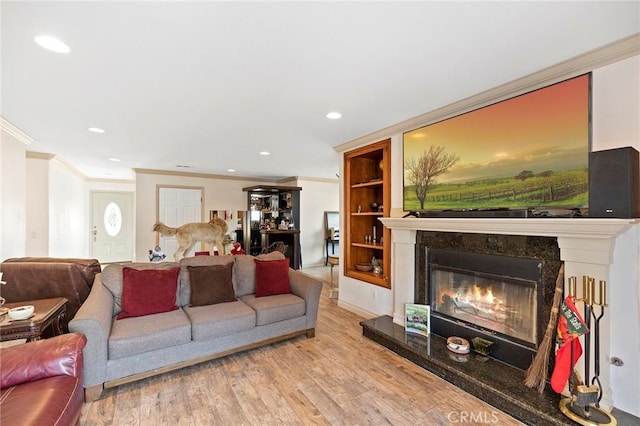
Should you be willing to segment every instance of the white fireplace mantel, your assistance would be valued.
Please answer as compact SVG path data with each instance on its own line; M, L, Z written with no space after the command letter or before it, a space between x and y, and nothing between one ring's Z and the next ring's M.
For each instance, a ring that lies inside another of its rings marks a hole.
M584 218L437 218L380 218L385 226L396 231L432 231L537 236L543 236L556 237L561 251L561 260L606 265L610 264L616 237L625 232L640 221L639 219L606 219Z
M380 218L381 222L391 230L392 248L392 263L393 321L404 326L404 307L406 303L414 303L415 261L415 248L417 231L434 231L445 232L555 237L557 239L561 258L565 265L565 293L566 289L566 277L573 276L577 277L588 276L610 283L610 270L614 260L614 248L618 237L640 223L640 219L561 218ZM603 332L600 338L602 359L606 366L611 355L612 340L614 348L616 337L610 331L610 314L603 318L601 328ZM603 392L602 406L610 410L613 406L610 365L601 372ZM607 293L614 287L620 287L621 283L615 283L607 288ZM611 306L608 311L615 310L617 306ZM623 384L618 389L629 388ZM631 286L638 285L632 281Z
M429 231L458 232L517 235L545 236L576 238L596 238L611 239L624 232L640 221L639 219L606 219L584 218L516 218L502 219L494 218L383 218L381 220L386 227L393 229L420 230Z

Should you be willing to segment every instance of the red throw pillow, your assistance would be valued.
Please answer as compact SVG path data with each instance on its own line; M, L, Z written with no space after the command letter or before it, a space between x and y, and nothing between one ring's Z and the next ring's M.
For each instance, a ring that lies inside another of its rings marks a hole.
M289 259L274 260L266 261L255 259L256 268L255 273L256 297L260 297L279 294L291 293L289 278Z
M139 270L124 267L123 274L122 311L118 314L117 319L142 316L152 314L172 311L178 309L176 302L177 280L180 268Z

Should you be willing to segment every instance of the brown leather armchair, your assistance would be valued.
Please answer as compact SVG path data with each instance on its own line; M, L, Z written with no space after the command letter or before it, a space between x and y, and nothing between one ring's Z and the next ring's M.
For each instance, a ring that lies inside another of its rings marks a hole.
M72 333L10 347L0 350L0 357L2 364L0 375L0 425L73 425L78 423L84 398L82 383L83 351L87 339L82 334Z
M3 279L7 284L2 286L0 290L7 302L17 302L57 297L64 297L68 299L66 307L66 315L61 321L61 326L64 332L68 332L68 323L75 315L88 296L96 274L102 271L100 264L96 259L35 257L24 257L7 259L0 264L0 270L3 274Z

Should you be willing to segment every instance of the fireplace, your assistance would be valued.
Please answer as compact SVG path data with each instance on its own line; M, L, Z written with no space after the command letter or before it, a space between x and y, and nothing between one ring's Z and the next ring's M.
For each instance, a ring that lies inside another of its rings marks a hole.
M521 369L491 358L484 363L472 354L463 363L447 349L446 339L432 332L427 345L416 336L405 332L404 325L406 303L429 303L427 296L427 249L454 250L463 252L538 259L542 260L542 312L537 319L547 328L558 271L562 262L565 269L565 277L589 275L608 282L615 281L615 290L607 296L611 314L603 317L600 352L600 360L607 360L621 353L621 345L629 333L621 327L611 327L611 323L624 319L620 309L638 313L632 302L620 295L633 291L637 286L637 275L619 272L628 269L626 263L637 261L637 225L640 219L599 219L511 218L502 220L490 219L439 218L435 219L394 217L381 219L384 225L391 229L392 251L392 289L389 296L392 308L389 314L363 322L363 334L459 387L528 424L574 424L558 410L559 397L547 386L542 394L523 385L524 373ZM618 389L617 400L635 410L637 400L633 375L638 370L630 366L631 375L605 363L601 364L600 379L603 391L601 406L608 410L613 409L613 389Z
M526 369L535 355L542 333L542 260L451 250L426 249L427 261L426 286L427 303L431 306L431 331L443 337L458 336L469 340L478 337L491 341L491 356L519 368Z
M527 369L536 353L549 319L557 275L561 264L557 238L548 237L418 231L415 249L416 267L414 291L414 302L431 305L431 331L435 334L446 338L452 336L462 337L470 341L477 336L493 342L490 356L523 370Z

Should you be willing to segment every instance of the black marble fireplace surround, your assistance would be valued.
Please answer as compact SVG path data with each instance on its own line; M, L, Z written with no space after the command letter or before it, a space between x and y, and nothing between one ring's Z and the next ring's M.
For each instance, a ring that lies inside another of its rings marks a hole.
M394 323L391 317L385 316L361 322L364 335L517 419L530 425L570 425L575 424L562 414L557 406L561 398L547 386L542 394L524 385L525 371L492 358L484 359L472 353L465 356L456 355L446 349L446 336L432 335L428 337L407 334L402 326ZM546 237L418 231L416 236L415 303L428 303L426 284L427 274L427 248L539 259L542 264L542 312L539 320L546 326L549 320L557 275L561 265L559 249L555 238ZM553 368L553 356L550 357L549 375Z
M431 304L429 298L430 291L428 259L438 257L446 263L478 272L488 272L494 275L523 278L536 281L538 285L537 300L538 304L537 315L537 343L531 344L520 342L498 333L485 333L480 329L462 325L460 321L447 319L432 310L432 331L442 337L457 336L465 338L470 341L474 337L481 337L494 342L492 349L496 358L522 369L526 370L537 352L537 346L541 341L548 322L555 289L555 284L560 265L560 252L555 238L545 237L431 232L421 231L417 233L416 250L416 264L414 293L415 303Z

